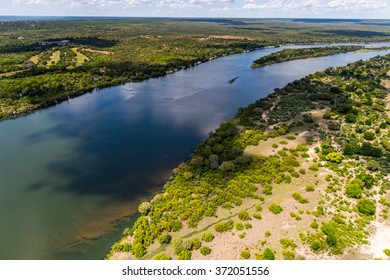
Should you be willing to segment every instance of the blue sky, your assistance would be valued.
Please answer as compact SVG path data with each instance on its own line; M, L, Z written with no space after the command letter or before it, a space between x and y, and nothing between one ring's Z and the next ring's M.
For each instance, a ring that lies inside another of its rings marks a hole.
M390 18L390 0L269 0L0 0L0 15L33 15L56 16L146 16L169 17L240 17L263 18L271 17L292 18L296 17L317 18Z

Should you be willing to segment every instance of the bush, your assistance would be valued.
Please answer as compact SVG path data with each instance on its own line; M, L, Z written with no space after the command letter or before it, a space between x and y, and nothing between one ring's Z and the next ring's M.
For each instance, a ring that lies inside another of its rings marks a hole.
M215 230L218 232L225 232L233 229L234 225L234 224L233 220L229 220L226 222L222 222L215 225Z
M294 260L295 258L295 253L292 251L288 250L284 250L283 249L282 254L284 258L284 260Z
M328 162L329 161L336 163L341 163L342 161L342 156L340 155L336 152L332 152L328 154L327 154L325 158Z
M251 218L249 214L247 213L249 212L243 211L242 211L238 213L238 218L243 221L251 220Z
M362 197L362 191L361 187L357 184L356 183L354 184L352 183L346 186L346 195L350 198L354 198L358 199Z
M191 240L192 248L190 249L195 250L199 250L197 249L201 248L202 243L200 243L202 242L198 240L200 239L195 238Z
M233 171L235 170L235 166L233 162L231 161L226 161L222 163L219 167L219 169L223 172L228 172Z
M376 211L376 207L374 202L370 200L359 200L357 206L359 212L365 215L369 215L370 216L375 215Z
M172 258L164 254L160 253L158 254L157 254L151 259L154 260L171 260Z
M152 208L152 204L149 202L143 202L139 205L138 210L141 215L147 215L147 214Z
M251 255L249 250L243 250L242 252L241 250L240 256L244 259L249 259Z
M299 193L296 192L292 194L292 197L297 201L302 204L305 204L309 202L309 200L301 196Z
M314 192L315 190L314 186L310 185L307 185L305 189L307 193L308 192Z
M163 231L158 237L158 242L159 240L160 244L167 244L171 241L171 237L168 233L167 231Z
M319 169L319 165L318 164L314 164L310 166L309 169L313 171L318 171Z
M239 231L240 231L244 230L244 226L241 222L237 222L235 225L235 228Z
M202 236L202 241L209 242L210 242L214 239L214 235L211 233L204 233Z
M268 210L269 208L269 211L273 213L274 214L280 214L283 210L283 209L280 205L273 203L269 206Z
M211 254L211 250L212 252L211 248L210 248L206 246L202 246L200 249L200 252L201 254L206 256L207 255Z
M370 141L375 139L375 133L374 133L370 131L365 131L363 135L363 136L365 140L369 140Z
M316 240L314 240L311 244L310 246L313 251L317 251L320 250L321 246L321 245L320 241Z
M262 193L264 193L266 195L272 195L272 189L273 189L272 185L268 184L265 184L263 188Z
M178 260L191 260L192 254L192 252L188 250L185 250L181 252L180 253L178 256Z
M263 253L262 256L263 259L266 260L274 260L275 258L274 253L271 249L267 248L266 248Z
M341 125L339 123L335 122L329 122L328 126L329 130L335 131L339 131L341 127Z
M386 254L386 255L390 257L390 249L386 249L382 251Z

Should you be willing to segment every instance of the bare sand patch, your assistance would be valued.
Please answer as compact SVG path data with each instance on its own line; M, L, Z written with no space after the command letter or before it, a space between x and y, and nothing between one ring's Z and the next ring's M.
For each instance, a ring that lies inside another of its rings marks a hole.
M363 245L361 249L362 253L369 254L373 256L373 258L377 258L390 259L383 251L385 249L390 249L390 223L381 223L377 221L373 221L369 226L369 230L371 230L374 232L369 238L369 245Z
M114 52L99 50L87 49L83 49L86 51L94 53L99 53L107 55L115 54Z

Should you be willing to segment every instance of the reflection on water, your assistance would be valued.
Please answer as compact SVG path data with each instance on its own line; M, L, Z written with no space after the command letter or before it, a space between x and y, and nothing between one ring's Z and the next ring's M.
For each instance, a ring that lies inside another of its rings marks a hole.
M119 238L124 227L134 219L138 203L156 193L168 178L172 169L188 157L197 144L221 123L232 117L239 107L243 107L291 81L318 70L322 70L330 66L338 66L360 59L365 59L384 52L348 54L283 63L254 70L250 69L251 61L276 49L267 49L258 51L227 57L161 78L101 90L75 98L61 104L18 119L1 122L0 127L0 250L0 259L102 259L112 243ZM233 84L229 84L229 79L240 76Z

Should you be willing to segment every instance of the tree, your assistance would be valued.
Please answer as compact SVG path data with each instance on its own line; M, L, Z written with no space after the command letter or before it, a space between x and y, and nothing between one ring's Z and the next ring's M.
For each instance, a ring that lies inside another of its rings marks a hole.
M376 207L374 202L366 199L367 200L359 200L357 206L359 212L365 215L369 215L370 216L375 215L376 211Z
M233 162L231 161L226 161L222 163L219 167L220 170L224 172L228 172L233 171L235 170L235 166Z
M152 208L152 204L149 202L143 202L139 205L138 210L141 215L147 215L147 214Z

